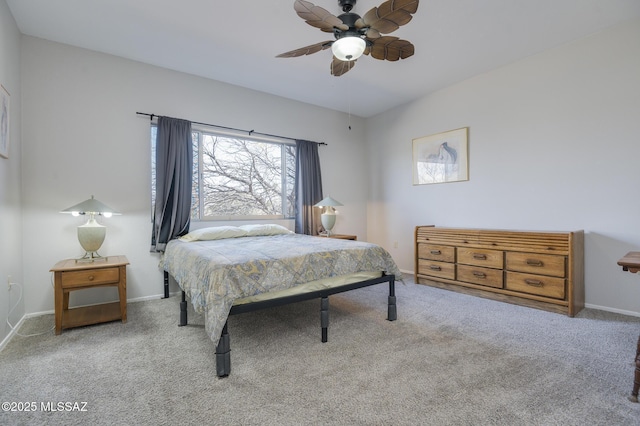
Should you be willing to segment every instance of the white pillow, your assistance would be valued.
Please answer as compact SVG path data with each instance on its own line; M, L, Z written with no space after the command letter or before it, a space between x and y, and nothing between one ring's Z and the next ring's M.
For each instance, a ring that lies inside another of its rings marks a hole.
M267 236L285 234L289 234L294 233L285 227L280 225L274 224L255 224L253 225L243 225L239 227L241 229L247 232L246 236Z
M194 241L219 240L219 239L232 238L247 236L247 231L234 226L219 226L217 227L209 227L195 230L179 238L180 240L189 242Z

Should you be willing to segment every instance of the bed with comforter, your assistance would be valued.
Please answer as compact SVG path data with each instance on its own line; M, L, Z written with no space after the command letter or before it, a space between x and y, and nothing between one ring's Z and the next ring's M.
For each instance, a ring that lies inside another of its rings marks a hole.
M190 301L196 311L204 314L206 332L215 344L219 376L224 377L230 373L229 341L227 323L228 315L314 298L321 298L322 342L327 341L328 313L328 295L381 283L389 283L388 320L396 320L394 281L401 273L388 252L378 245L362 242L296 234L279 225L248 225L239 227L225 226L198 230L168 243L161 264L162 268L175 279L182 290L181 325L186 325L186 300Z

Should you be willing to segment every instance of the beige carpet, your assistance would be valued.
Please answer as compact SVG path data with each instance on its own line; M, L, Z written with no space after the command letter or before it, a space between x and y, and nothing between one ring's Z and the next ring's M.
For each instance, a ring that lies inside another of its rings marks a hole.
M329 343L320 343L319 300L231 317L230 322L232 369L230 378L216 378L214 348L204 331L202 318L190 312L190 327L178 328L178 297L128 304L128 324L110 323L28 338L14 337L0 354L0 401L29 403L34 412L0 412L0 425L113 424L330 425L640 425L640 405L627 401L633 379L635 348L640 330L640 319L586 309L574 318L413 284L397 284L398 321L386 322L386 286L382 285L331 297ZM50 328L53 317L28 319L20 332L27 333ZM43 408L63 410L43 412Z

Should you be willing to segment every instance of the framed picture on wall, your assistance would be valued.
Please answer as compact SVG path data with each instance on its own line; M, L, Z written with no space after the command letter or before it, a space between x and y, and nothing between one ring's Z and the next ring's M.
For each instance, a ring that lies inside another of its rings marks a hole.
M9 158L9 127L10 119L9 121L10 107L10 96L8 92L4 86L0 85L0 156L5 158Z
M466 127L415 139L413 139L413 184L418 185L462 181L468 180L468 128Z

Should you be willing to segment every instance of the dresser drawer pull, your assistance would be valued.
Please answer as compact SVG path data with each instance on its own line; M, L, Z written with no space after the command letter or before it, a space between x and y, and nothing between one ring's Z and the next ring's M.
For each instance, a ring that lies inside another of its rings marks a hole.
M429 266L431 270L437 271L441 271L441 267L439 266L433 265L431 265Z
M92 281L94 280L94 276L93 275L89 275L91 276L88 276L88 281Z
M441 251L439 250L431 250L430 253L434 255L440 255L441 253Z
M486 260L487 258L485 254L482 254L474 253L473 256L474 259L479 260Z
M541 260L533 259L527 259L526 262L527 265L532 266L543 266L543 262Z
M486 278L486 274L481 272L473 271L473 275L478 278Z
M525 283L528 285L536 287L543 287L543 283L541 281L537 280L529 279L524 279Z

